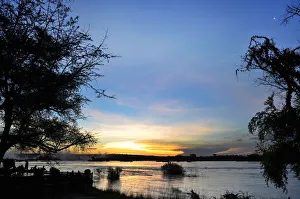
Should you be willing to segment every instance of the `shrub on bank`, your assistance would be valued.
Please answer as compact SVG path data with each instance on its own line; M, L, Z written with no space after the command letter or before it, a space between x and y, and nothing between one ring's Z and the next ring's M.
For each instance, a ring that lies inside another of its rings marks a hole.
M43 176L44 172L45 172L44 168L34 168L33 171L33 175L39 177Z
M122 169L121 167L117 167L113 168L114 167L108 167L108 173L107 178L110 180L117 180L120 178L120 174L122 170Z
M171 175L184 175L184 170L182 166L175 163L169 162L165 164L164 164L161 168L164 174Z
M228 192L228 190L225 194L221 195L221 198L219 199L254 199L254 196L242 193L243 192L238 193Z
M49 171L50 175L53 176L59 176L60 174L60 170L54 167L51 167Z

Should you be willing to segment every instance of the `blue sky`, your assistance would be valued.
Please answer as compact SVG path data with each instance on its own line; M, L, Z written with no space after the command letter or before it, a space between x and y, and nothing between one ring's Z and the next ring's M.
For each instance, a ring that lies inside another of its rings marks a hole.
M110 61L100 68L105 77L94 83L100 88L107 89L108 94L116 95L116 100L104 99L96 99L91 91L83 89L83 93L93 101L84 107L84 112L87 116L87 120L78 122L82 127L96 134L100 141L97 152L104 153L123 152L121 153L164 154L195 153L199 155L238 153L242 154L253 152L255 145L255 139L247 133L247 124L251 117L258 111L262 109L264 100L270 93L270 89L256 86L253 74L242 74L237 78L234 71L242 65L241 56L245 53L251 36L260 35L271 37L281 47L294 47L297 43L299 32L296 20L291 22L286 26L280 24L287 4L292 1L276 0L272 1L252 0L186 0L145 1L137 0L92 0L86 1L74 0L71 5L74 15L80 16L80 26L84 29L89 31L95 43L100 43L108 29L108 37L105 42L108 52L121 56Z

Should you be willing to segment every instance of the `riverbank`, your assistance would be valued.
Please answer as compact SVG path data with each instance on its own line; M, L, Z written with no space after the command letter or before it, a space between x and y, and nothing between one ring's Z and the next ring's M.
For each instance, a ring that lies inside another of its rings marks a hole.
M157 197L154 197L150 195L129 195L123 194L117 191L109 190L101 190L94 188L89 188L83 192L77 193L71 193L54 197L48 197L45 199L100 199L98 198L105 199L156 199ZM256 198L252 196L247 194L241 193L228 193L230 192L225 193L219 197L211 197L203 195L199 195L191 192L184 195L179 195L175 193L171 195L158 197L159 199L254 199Z
M267 186L262 176L260 164L257 162L215 162L208 161L204 162L182 162L178 163L184 168L186 172L184 177L172 178L168 178L164 176L160 168L164 163L152 161L144 162L99 162L77 161L62 161L54 166L64 172L70 172L74 170L76 174L78 170L83 173L85 169L90 169L94 174L94 181L93 186L99 189L104 190L113 189L127 194L136 193L141 193L145 195L151 195L155 197L171 193L175 189L182 192L188 192L192 189L197 193L207 196L215 196L219 197L227 191L237 192L242 191L253 195L258 199L264 198L271 199L286 199L290 197L294 199L299 198L300 192L299 188L300 182L291 175L289 175L288 194L284 194L282 190L274 188L271 184ZM107 178L107 169L109 166L114 167L122 167L123 170L119 180L111 184ZM47 162L29 162L29 168L35 165L39 168L44 166L48 170L50 167ZM16 167L22 163L17 162ZM96 171L101 171L100 174Z
M100 190L96 188L89 188L83 192L75 193L70 193L61 195L56 198L57 197L53 197L49 196L50 197L45 199L49 199L91 199L100 199L98 198L105 199L147 199L145 198L150 199L150 197L138 196L132 196L120 193L121 192L110 190Z

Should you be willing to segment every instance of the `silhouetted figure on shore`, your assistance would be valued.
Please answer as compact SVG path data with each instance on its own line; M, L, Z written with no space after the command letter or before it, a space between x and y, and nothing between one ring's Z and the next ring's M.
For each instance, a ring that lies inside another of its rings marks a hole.
M25 169L23 165L21 165L19 166L15 169L18 175L24 175Z
M28 160L25 160L25 171L29 171L28 170L29 165Z
M192 190L191 191L191 199L200 199L199 195Z
M31 167L30 171L33 173L35 173L37 169L37 166L33 166L35 167Z

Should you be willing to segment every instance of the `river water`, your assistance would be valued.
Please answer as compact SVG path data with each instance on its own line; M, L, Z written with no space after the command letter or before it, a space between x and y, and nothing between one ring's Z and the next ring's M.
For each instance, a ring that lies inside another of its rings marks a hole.
M63 171L83 171L90 168L94 173L94 187L101 189L109 189L118 190L121 192L129 194L139 194L157 196L168 196L169 193L179 193L184 194L188 192L192 189L201 195L210 196L219 196L227 191L237 192L241 191L257 198L289 198L293 199L300 198L300 182L291 175L289 176L288 193L284 194L281 189L276 189L271 185L267 186L262 175L262 171L259 162L236 162L232 161L224 162L211 161L197 162L180 162L179 164L183 166L186 172L184 177L171 178L163 175L160 168L164 163L151 161L123 162L99 162L77 161L62 161L54 166ZM120 180L111 183L106 179L108 166L121 166L123 170L121 174ZM30 162L29 168L35 165L39 167L44 166L49 167L46 162ZM101 172L97 173L96 169Z

